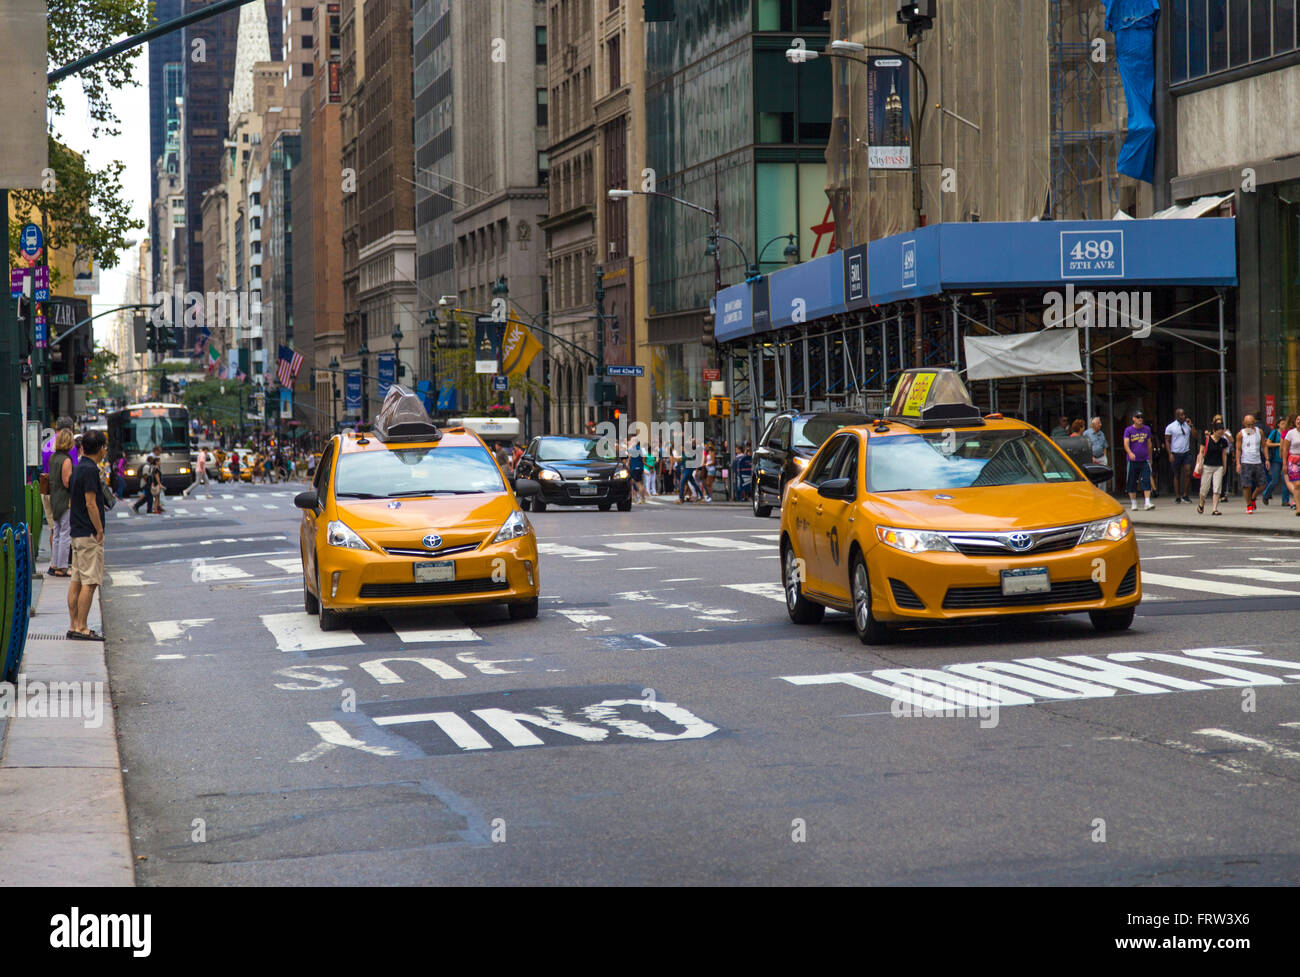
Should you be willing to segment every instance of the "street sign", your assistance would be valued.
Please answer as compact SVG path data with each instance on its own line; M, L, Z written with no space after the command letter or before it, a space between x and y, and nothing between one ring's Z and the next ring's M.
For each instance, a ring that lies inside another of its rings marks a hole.
M35 329L35 346L38 348L44 348L48 346L48 333L44 314L37 314L34 321Z
M29 222L22 229L20 236L20 250L28 259L35 259L42 251L44 242L40 227Z
M40 302L44 302L49 301L50 297L49 278L49 267L43 265L34 268L33 300Z
M23 293L24 283L29 270L24 268L11 269L11 276L10 280L11 288L11 298L16 299L21 297Z
M608 365L606 368L608 376L644 377L646 369L642 366L622 365Z
M69 374L52 374L50 380L51 384L60 384L69 382Z
M498 374L493 376L492 385L493 392L505 392L509 389L507 376Z
M717 381L721 379L721 370L714 368L704 368L702 372L704 381Z

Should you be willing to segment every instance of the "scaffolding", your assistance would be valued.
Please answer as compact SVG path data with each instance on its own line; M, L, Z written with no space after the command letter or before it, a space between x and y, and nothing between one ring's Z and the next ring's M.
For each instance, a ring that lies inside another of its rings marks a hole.
M1110 219L1120 207L1120 177L1115 168L1125 131L1121 126L1122 91L1112 38L1104 30L1105 7L1095 0L1049 0L1051 43L1050 59L1051 147L1051 193L1049 208L1051 217L1058 220Z

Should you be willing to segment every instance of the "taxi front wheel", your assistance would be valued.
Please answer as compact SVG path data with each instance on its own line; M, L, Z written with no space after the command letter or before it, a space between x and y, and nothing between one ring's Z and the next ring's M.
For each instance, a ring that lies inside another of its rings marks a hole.
M803 595L801 583L801 561L796 557L792 546L786 545L782 565L782 575L788 613L792 621L797 624L815 624L821 621L825 612L824 606L810 600Z
M1135 608L1131 606L1126 608L1106 611L1090 611L1089 615L1094 628L1100 632L1110 632L1127 630L1131 625L1134 618Z
M511 620L519 620L532 619L538 617L539 599L535 597L529 601L521 603L511 603L507 605Z
M871 593L870 582L866 567L860 555L855 555L852 565L851 577L854 627L862 644L880 644L889 641L892 629L874 617L871 607Z

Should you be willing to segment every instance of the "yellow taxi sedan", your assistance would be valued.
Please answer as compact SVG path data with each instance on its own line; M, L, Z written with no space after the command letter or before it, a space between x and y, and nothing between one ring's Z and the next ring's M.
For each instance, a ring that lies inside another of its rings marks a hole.
M797 624L817 623L827 607L850 612L863 643L887 642L896 626L1019 615L1088 613L1095 628L1104 632L1128 628L1141 597L1139 555L1132 527L1120 504L1093 485L1111 477L1103 466L1077 467L1049 438L1027 423L995 415L980 418L958 376L951 371L906 371L885 418L873 424L842 429L829 439L789 489L781 511L782 581L789 615Z
M537 617L540 585L537 544L533 528L515 498L537 493L537 483L520 479L513 486L478 436L463 428L437 429L415 396L394 384L371 432L338 434L327 444L310 489L294 498L303 515L300 531L305 611L319 616L321 630L335 630L345 614L488 603L506 603L512 620Z

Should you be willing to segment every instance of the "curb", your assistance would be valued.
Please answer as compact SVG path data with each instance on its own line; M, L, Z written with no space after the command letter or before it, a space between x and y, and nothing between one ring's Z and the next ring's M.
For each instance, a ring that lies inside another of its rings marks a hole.
M134 886L134 868L117 735L103 644L65 639L67 580L45 577L31 621L20 680L28 691L37 683L99 683L100 725L88 728L82 718L16 715L8 718L0 760L0 792L6 799L0 814L0 886Z

